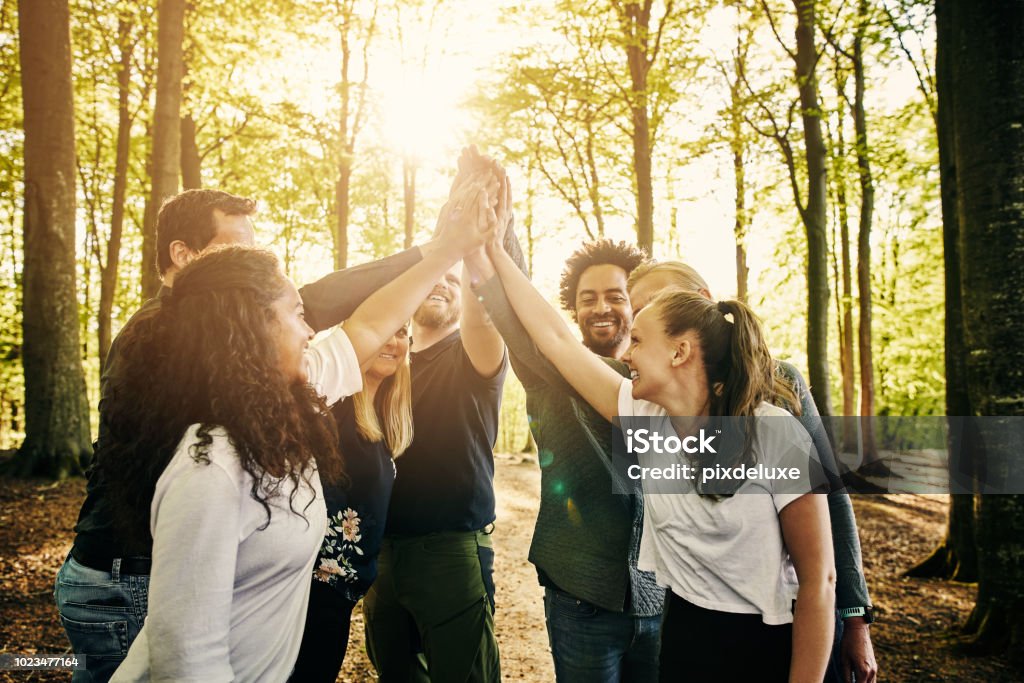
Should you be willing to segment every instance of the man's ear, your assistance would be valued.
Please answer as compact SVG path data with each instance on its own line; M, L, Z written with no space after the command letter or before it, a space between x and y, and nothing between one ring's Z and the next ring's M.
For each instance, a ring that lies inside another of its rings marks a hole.
M186 243L180 240L175 240L170 243L169 248L169 252L172 263L180 270L190 263L197 255Z
M689 360L693 352L692 343L690 339L681 339L676 344L671 361L671 367L677 367L681 366Z

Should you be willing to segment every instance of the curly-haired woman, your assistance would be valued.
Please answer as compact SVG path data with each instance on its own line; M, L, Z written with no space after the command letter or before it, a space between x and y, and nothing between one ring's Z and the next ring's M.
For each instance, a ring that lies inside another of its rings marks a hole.
M465 253L479 245L484 233L471 229L445 231L448 243L366 300L347 323L311 347L312 331L304 321L301 297L270 252L234 246L202 255L178 273L173 291L154 315L135 324L124 344L124 370L110 388L112 440L98 455L125 533L141 541L151 534L153 546L148 618L113 680L229 681L287 679L298 653L309 589L309 576L327 524L321 480L340 481L343 476L335 429L323 397L312 387L329 387L341 396L361 389L360 364L370 359L416 309L437 278ZM466 220L457 213L449 221Z
M411 443L413 432L408 326L403 326L364 368L362 391L332 408L338 427L347 480L343 485L324 485L328 519L327 533L314 567L303 640L291 680L304 683L335 682L346 653L352 610L377 577L377 566L388 508L396 472L393 458L400 456Z

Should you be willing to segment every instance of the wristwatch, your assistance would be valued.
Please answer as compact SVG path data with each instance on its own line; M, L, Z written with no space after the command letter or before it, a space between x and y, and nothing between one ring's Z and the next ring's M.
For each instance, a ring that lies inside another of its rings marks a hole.
M862 617L866 624L872 624L875 620L873 609L871 606L860 606L856 607L852 607L839 610L840 618L845 619L853 617Z

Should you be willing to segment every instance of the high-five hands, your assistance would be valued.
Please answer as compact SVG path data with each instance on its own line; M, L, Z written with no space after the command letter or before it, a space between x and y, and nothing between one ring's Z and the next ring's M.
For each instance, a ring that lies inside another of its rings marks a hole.
M482 180L477 179L470 182L463 182L459 188L454 188L450 198L443 211L438 226L438 237L445 248L464 256L478 251L492 239L498 223L494 208Z

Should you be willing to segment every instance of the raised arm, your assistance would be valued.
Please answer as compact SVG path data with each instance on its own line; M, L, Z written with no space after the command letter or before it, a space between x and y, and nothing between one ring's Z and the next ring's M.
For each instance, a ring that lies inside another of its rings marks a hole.
M463 307L460 325L461 335L467 355L477 373L482 377L489 378L497 374L503 366L505 355L505 342L472 289L474 272L486 267L487 259L484 248L481 247L465 257L461 286ZM511 214L511 194L510 185L502 170L499 180L498 196L495 208L495 220L506 224Z
M792 641L792 654L789 681L793 683L816 683L823 680L832 647L834 627L835 571L830 538L828 511L825 496L817 494L805 494L787 505L779 514L785 544L791 555L799 583L794 615Z
M488 255L493 266L501 280L510 304L538 348L572 386L609 422L617 413L617 399L622 377L578 341L557 311L548 304L502 247L500 240L488 244Z
M478 249L493 233L493 218L487 219L488 212L493 213L487 204L485 192L477 185L462 188L460 199L466 203L466 209L448 212L439 231L440 242L437 249L431 251L417 264L365 300L344 324L360 365L375 354L414 313L440 277L466 254ZM490 225L487 230L479 230L477 225Z

